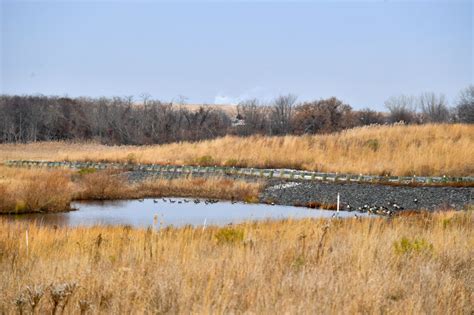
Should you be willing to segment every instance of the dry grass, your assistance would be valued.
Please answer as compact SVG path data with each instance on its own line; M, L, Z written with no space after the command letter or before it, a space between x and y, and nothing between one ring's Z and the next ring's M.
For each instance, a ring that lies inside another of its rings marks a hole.
M219 199L254 200L258 197L260 191L263 187L263 183L251 183L238 180L234 181L220 178L205 179L201 178L186 178L169 180L163 179L152 179L137 183L130 183L116 172L109 172L103 171L87 174L67 170L29 169L0 167L0 213L52 212L69 210L71 200L131 199L136 198L170 196L218 198Z
M72 199L73 187L70 178L71 171L61 170L49 170L39 169L31 170L0 167L0 213L11 212L17 213L30 212L46 212L65 211L70 209L70 203Z
M54 308L63 314L91 313L255 313L316 313L459 314L472 314L474 310L474 216L472 212L449 213L390 219L305 220L256 223L248 223L228 228L196 228L135 230L128 227L61 228L55 229L9 223L0 218L0 313L30 312L33 306L36 313L51 313ZM26 248L25 234L28 227L30 247Z
M284 167L333 172L344 172L357 174L428 175L474 176L474 125L451 124L450 125L392 126L376 126L353 129L331 135L270 137L255 136L247 138L229 137L194 143L177 143L165 145L143 146L104 146L96 144L75 144L60 142L19 145L0 145L0 160L17 159L35 159L54 160L107 161L146 163L220 165L260 167Z
M181 196L179 197L201 197L222 199L243 200L249 200L257 198L261 189L263 188L263 183L252 183L239 180L232 180L220 178L191 178L165 179L151 179L131 184L118 177L116 173L99 172L86 175L81 178L74 200L99 200L122 199L132 199L148 197Z

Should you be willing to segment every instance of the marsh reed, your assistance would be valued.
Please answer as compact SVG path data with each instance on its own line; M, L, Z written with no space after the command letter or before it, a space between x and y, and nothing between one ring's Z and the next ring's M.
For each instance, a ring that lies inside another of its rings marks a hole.
M474 213L469 212L447 212L407 217L330 220L314 219L246 223L228 227L145 229L133 229L129 227L51 228L11 223L0 219L0 313L29 313L34 308L37 313L77 314L126 313L313 313L470 314L474 311ZM25 229L29 230L29 253L25 252Z
M95 172L88 172L59 169L35 169L13 168L0 166L0 213L21 213L66 211L70 209L70 201L75 200L96 200L129 199L169 196L210 198L247 201L253 201L258 200L258 196L264 185L262 182L248 182L241 180L232 180L224 178L192 178L194 177L172 179L154 178L134 183L128 181L124 175L118 172L101 171Z

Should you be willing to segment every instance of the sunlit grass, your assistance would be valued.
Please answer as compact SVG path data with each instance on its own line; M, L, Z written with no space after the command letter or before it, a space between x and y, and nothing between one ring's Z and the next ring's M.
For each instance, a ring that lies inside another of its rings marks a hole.
M30 312L33 306L38 314L64 309L64 314L79 313L86 310L91 313L303 313L314 314L318 313L471 314L474 310L474 214L469 212L449 212L409 217L330 220L312 219L254 223L247 223L225 228L203 227L137 229L128 227L44 228L33 225L14 224L0 219L0 313ZM32 306L32 296L40 299ZM27 248L26 237L27 229L29 242Z
M329 135L269 137L263 136L255 136L244 138L229 136L213 140L190 143L176 143L164 145L140 146L106 146L90 143L72 143L56 142L9 145L0 145L0 160L17 159L29 159L85 161L106 161L146 163L213 165L280 168L293 168L331 172L361 174L422 175L440 175L463 176L474 175L474 126L465 124L405 125L360 127Z
M189 197L199 197L240 200L244 201L251 200L258 200L258 196L263 187L263 183L257 182L247 182L240 180L231 180L223 178L204 178L154 179L153 178L135 183L128 182L120 173L107 171L89 172L68 170L12 168L0 166L0 213L52 212L69 210L71 200L92 200L131 199L149 197L174 196Z

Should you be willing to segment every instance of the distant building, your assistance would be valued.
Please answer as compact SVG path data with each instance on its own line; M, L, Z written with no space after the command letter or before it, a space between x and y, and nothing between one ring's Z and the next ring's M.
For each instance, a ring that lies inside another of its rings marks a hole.
M239 114L237 114L236 117L231 120L232 125L233 127L238 126L244 126L245 124L245 120L243 116Z

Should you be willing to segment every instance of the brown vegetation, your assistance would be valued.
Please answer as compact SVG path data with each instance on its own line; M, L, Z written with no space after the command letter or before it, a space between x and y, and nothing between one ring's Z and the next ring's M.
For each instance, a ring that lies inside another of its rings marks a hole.
M69 210L71 201L76 200L132 199L137 198L166 196L199 197L242 200L255 200L263 186L261 183L250 183L238 180L233 181L219 178L206 179L202 178L162 179L152 179L136 183L129 183L120 173L103 171L95 172L89 172L62 170L28 169L23 169L0 167L0 213L52 212Z
M27 159L97 161L146 163L242 166L250 167L291 168L341 173L422 176L427 175L474 176L474 125L458 124L453 125L431 124L429 125L411 126L399 125L362 127L328 135L267 137L255 136L244 138L229 136L213 140L191 143L176 143L164 145L142 146L106 146L89 143L78 144L61 142L48 142L28 144L0 144L0 160L17 159Z
M471 212L449 212L410 217L331 220L288 220L275 222L249 223L223 228L210 227L150 229L144 230L124 227L62 228L56 229L10 223L0 218L0 313L55 313L74 314L116 313L322 313L471 314L474 310L474 216ZM27 228L29 242L25 243Z
M45 170L37 169L33 170L17 169L4 167L0 167L0 213L48 212L61 211L70 210L70 203L72 199L73 190L69 171L61 170Z

